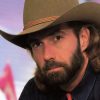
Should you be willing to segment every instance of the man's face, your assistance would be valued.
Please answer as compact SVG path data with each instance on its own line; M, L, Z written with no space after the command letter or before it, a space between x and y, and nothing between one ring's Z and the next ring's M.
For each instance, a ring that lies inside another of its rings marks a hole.
M40 80L42 80L42 82L48 85L58 85L68 83L79 70L82 65L83 61L83 58L79 44L79 42L74 33L72 29L64 27L61 27L61 29L55 33L51 35L47 36L46 37L41 39L37 37L35 37L35 39L33 43L31 45L32 47L33 57L36 62L38 68L37 69L37 74L41 75L40 76Z

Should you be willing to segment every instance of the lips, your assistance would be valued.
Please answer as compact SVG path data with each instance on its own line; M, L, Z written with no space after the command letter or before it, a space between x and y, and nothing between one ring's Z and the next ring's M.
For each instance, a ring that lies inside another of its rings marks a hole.
M52 71L58 71L63 67L54 66L52 67L51 67L47 70L51 72Z
M49 70L53 69L60 68L59 66L49 66L48 69Z

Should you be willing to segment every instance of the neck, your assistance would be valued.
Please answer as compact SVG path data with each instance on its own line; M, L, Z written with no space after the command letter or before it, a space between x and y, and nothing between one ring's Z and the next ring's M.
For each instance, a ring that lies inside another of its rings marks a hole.
M85 73L88 63L88 58L86 54L83 54L84 58L84 63L82 67L81 67L79 71L71 81L66 85L62 85L61 88L66 91L69 92L73 91L76 86L80 83Z

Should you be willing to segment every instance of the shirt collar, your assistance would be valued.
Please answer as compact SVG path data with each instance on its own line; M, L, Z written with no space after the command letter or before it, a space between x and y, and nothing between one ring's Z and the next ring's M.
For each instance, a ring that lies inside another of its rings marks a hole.
M84 76L82 80L78 86L76 87L72 93L72 96L74 100L87 100L92 90L96 80L96 76L94 71L91 65L89 63L88 66Z

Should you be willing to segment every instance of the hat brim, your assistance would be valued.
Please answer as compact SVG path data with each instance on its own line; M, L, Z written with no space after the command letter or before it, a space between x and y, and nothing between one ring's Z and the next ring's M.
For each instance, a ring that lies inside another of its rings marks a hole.
M27 48L27 46L28 46L26 42L27 36L28 34L33 33L37 31L43 30L43 29L57 25L64 22L73 21L85 21L90 22L94 24L99 28L100 28L100 4L92 2L87 2L82 4L81 4L75 7L68 11L63 15L61 16L57 19L53 21L42 23L31 27L25 30L18 35L14 35L8 34L4 32L1 31L1 33L0 31L1 35L9 41L23 48Z

